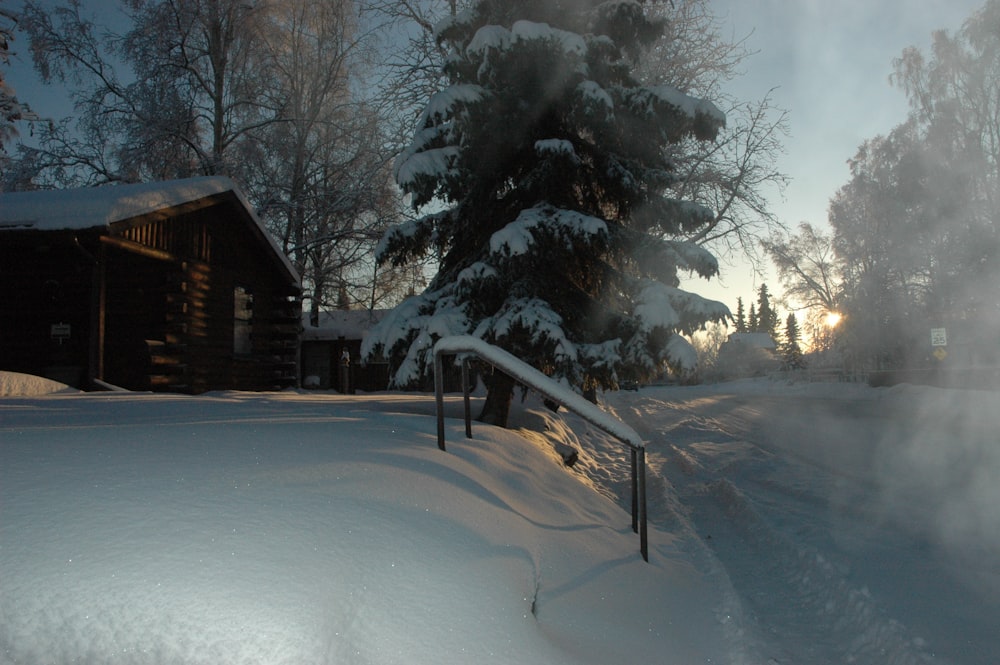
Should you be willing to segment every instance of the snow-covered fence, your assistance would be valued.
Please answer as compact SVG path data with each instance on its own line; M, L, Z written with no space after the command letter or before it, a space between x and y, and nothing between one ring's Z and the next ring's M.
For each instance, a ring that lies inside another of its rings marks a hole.
M582 417L585 421L609 434L629 447L631 455L632 530L640 535L640 549L643 559L648 562L647 513L644 442L633 429L566 387L504 350L471 336L453 336L439 340L434 347L434 371L438 445L441 450L446 450L443 405L443 357L472 354L507 374L523 385ZM470 386L467 359L462 360L462 381L466 438L471 438Z

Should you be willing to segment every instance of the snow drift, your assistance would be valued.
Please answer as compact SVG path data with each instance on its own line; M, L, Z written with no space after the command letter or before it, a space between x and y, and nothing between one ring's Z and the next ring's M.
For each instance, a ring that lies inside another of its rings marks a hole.
M651 564L641 561L627 512L577 481L553 453L507 431L477 427L474 440L466 441L454 422L449 453L436 449L432 399L415 398L428 415L405 415L414 398L384 395L377 398L228 393L194 398L137 394L87 394L8 399L0 403L0 663L509 663L716 662L724 650L719 623L712 610L715 592L700 572L676 552L675 539L665 532L651 535Z

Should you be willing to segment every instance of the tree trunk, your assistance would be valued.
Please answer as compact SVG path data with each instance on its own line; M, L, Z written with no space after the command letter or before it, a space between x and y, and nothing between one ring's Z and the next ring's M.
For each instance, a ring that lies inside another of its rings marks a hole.
M491 376L484 377L487 387L487 393L483 408L477 420L486 424L493 425L506 428L513 396L515 381L509 376L498 369L494 369Z

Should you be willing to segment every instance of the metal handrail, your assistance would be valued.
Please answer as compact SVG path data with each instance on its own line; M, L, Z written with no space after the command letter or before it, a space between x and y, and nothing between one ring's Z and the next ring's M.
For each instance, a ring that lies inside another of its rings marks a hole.
M434 374L438 445L441 450L445 450L445 433L443 407L443 355L472 354L509 375L516 381L580 416L589 423L614 437L628 446L631 453L631 478L632 530L640 535L640 551L644 560L648 562L648 540L644 442L633 429L575 393L568 392L552 379L506 351L472 336L453 336L440 339L434 346ZM471 422L470 391L467 358L462 359L462 386L464 401L465 435L472 439Z

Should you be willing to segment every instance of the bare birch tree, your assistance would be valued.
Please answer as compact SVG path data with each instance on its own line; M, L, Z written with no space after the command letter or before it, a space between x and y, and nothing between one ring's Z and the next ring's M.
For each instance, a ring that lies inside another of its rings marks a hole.
M775 106L769 94L758 100L740 100L725 92L724 84L738 77L742 67L752 55L743 39L727 39L722 36L720 24L708 0L677 0L657 3L656 13L667 20L667 30L643 61L645 79L669 84L689 94L713 99L727 117L727 123L714 143L686 142L675 147L671 156L680 178L674 188L676 197L701 203L715 212L712 222L690 235L690 240L706 246L723 259L743 256L759 269L762 263L759 240L783 229L783 224L770 209L770 197L781 194L789 178L777 168L777 161L787 134L787 112Z
M301 0L248 3L238 0L122 0L123 26L117 32L88 16L79 0L55 8L30 0L22 13L37 68L44 80L71 88L76 114L42 133L38 146L21 148L20 187L93 185L119 181L132 182L221 174L232 177L243 186L304 278L304 288L314 308L379 301L385 294L375 290L377 276L370 255L384 225L396 214L389 176L391 153L380 116L371 100L363 97L363 77L370 75L379 25L361 25L352 0L312 3Z

